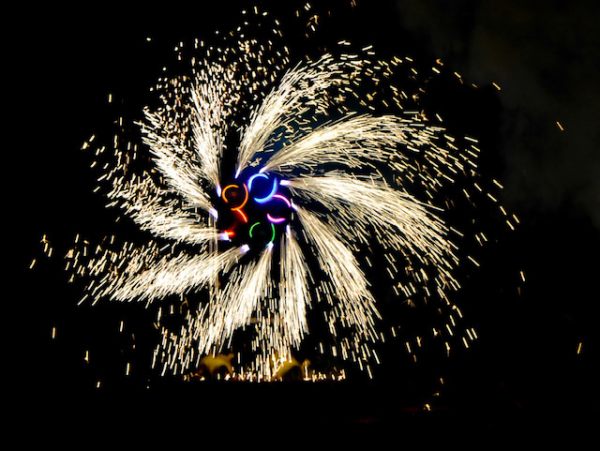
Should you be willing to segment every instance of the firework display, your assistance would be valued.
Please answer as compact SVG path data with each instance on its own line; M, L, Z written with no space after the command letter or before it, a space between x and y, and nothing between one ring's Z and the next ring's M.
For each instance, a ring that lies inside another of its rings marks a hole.
M94 154L93 167L100 170L98 191L106 195L108 207L119 213L118 221L134 223L145 244L110 235L96 245L77 237L66 257L70 281L81 281L84 292L81 302L140 302L156 311L156 327L161 333L152 361L159 373L188 374L213 355L235 352L239 379L278 380L283 365L295 360L299 352L327 355L336 363L336 377L343 377L346 361L370 374L380 359L376 346L395 337L396 327L381 327L382 313L374 288L373 273L386 280L396 303L434 306L444 320L426 332L448 350L455 340L466 347L478 337L474 329L461 325L462 312L452 299L462 286L456 268L479 265L475 256L466 253L462 243L471 240L483 245L489 240L483 230L464 228L450 216L458 202L469 206L471 215L462 220L466 224L477 215L479 203L494 204L510 229L519 221L497 203L500 182L479 177L479 144L474 137L452 135L436 111L425 111L420 104L427 76L419 73L410 57L379 58L371 47L356 49L346 40L316 57L291 56L277 21L259 10L245 12L243 25L211 43L198 40L175 47L179 73L161 77L150 90L141 120L130 123L120 116L111 145L101 145L92 137L83 147ZM418 335L403 344L410 354L425 338ZM163 302L178 306L177 315L168 314ZM431 73L440 73L443 64L438 60ZM319 376L304 370L305 379ZM251 37L254 29L261 29L260 37Z

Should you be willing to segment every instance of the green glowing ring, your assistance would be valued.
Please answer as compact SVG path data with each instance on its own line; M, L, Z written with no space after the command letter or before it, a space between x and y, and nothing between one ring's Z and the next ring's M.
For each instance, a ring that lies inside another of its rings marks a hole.
M249 230L249 234L250 238L253 238L253 230L256 226L260 224L260 221L257 221L251 226Z
M274 224L270 223L270 225L272 230L272 234L271 241L269 242L273 243L275 239L275 236L276 232Z
M276 230L274 224L270 223L272 234L270 242L273 243L275 239L276 234ZM253 238L253 232L254 228L260 224L260 221L257 221L251 226L249 230L249 234L250 238Z

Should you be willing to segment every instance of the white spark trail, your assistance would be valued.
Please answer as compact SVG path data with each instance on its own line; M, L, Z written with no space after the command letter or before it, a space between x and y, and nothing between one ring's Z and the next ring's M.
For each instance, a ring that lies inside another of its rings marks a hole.
M394 181L400 187L409 182L418 181L429 198L447 182L454 183L453 177L466 171L464 164L474 167L472 151L459 149L451 143L453 139L445 134L443 128L427 124L420 116L411 113L404 116L374 116L366 114L360 115L350 113L335 121L320 125L309 132L298 136L276 153L268 154L268 159L263 163L262 172L275 171L285 175L296 175L300 171L313 175L320 173L326 164L342 165L351 170L357 170L361 172L368 170L377 172L380 165L385 165L394 175ZM449 151L444 145L455 151Z
M298 65L286 73L282 78L279 85L269 93L257 109L253 110L248 126L244 128L240 145L237 170L238 174L247 166L255 153L263 152L267 146L270 137L279 129L286 127L308 111L309 107L314 107L322 113L325 101L324 96L330 86L341 81L340 72L341 68L352 66L347 62L339 62L333 59L331 55L325 55L317 61L309 65Z
M336 304L336 308L341 312L340 319L349 326L353 326L361 336L375 339L375 325L373 317L379 315L375 305L375 301L368 287L368 283L354 256L348 247L339 240L335 231L328 225L324 223L314 214L299 207L297 213L309 239L314 246L316 255L322 269L327 275L333 291L332 297L329 301Z
M248 325L254 313L259 313L257 310L261 300L271 296L273 286L271 274L272 244L265 248L257 262L250 262L243 267L233 271L223 292L219 304L211 304L209 315L199 334L201 341L199 348L208 353L214 346L221 347L231 338L237 328Z
M110 289L110 297L116 300L125 301L130 300L151 301L171 295L182 295L193 289L201 288L220 272L227 272L237 261L241 253L239 248L233 248L215 256L200 255L192 257L185 255L180 255L176 257L165 257L148 269L140 271L136 262L130 263L124 271L124 276L118 278ZM126 275L133 272L133 276Z
M290 144L271 156L269 160L263 165L264 171L275 170L285 173L299 168L312 170L326 163L334 163L343 164L352 168L364 168L366 163L378 161L383 162L397 155L397 145L409 143L406 131L410 129L407 119L392 116L348 115L338 121L320 126L305 136Z
M158 112L151 112L146 108L145 113L146 121L141 123L141 128L143 136L143 142L148 145L153 156L157 167L170 185L175 191L184 197L189 204L200 207L208 212L211 207L209 197L200 185L198 177L198 163L193 153L188 150L182 137L176 134L172 136L165 123L166 119Z
M221 161L223 148L223 137L227 129L226 125L223 120L223 108L221 96L217 89L217 85L213 83L203 83L196 86L192 91L192 99L194 106L193 132L195 149L200 161L199 169L206 179L214 186L218 186L220 179L220 171L219 166ZM215 130L220 130L220 133Z
M165 201L165 197L155 185L151 179L147 179L141 182L133 182L117 187L110 193L109 197L121 202L120 205L123 210L142 230L146 230L158 237L170 239L179 242L185 242L191 244L201 244L218 237L218 231L213 227L208 227L200 223L188 214L178 205L173 205L178 202L174 200Z
M300 246L295 238L292 230L288 227L286 233L282 238L281 243L279 292L280 299L279 308L279 315L283 336L289 340L289 345L299 347L304 334L308 332L306 317L307 307L310 303L310 295L307 277L309 271Z
M419 202L412 196L393 189L381 182L371 180L367 181L350 175L339 173L328 173L327 175L316 177L301 177L289 181L289 186L299 197L318 202L327 207L335 217L342 218L338 222L351 236L360 233L356 223L373 224L382 229L378 242L390 244L395 250L405 249L431 263L447 265L447 258L451 254L451 246L446 237L447 229L442 221L434 215L431 208Z

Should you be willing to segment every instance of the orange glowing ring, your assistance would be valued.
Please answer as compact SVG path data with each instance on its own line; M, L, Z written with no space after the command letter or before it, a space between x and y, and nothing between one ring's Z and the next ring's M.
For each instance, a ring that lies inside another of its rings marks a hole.
M231 185L227 185L222 191L221 196L226 203L229 203L229 201L226 196L226 192L230 189L232 188L236 188L239 189L239 186L236 184L229 184Z
M238 210L244 207L248 201L249 197L249 193L246 184L243 184L244 189L245 193L245 198L241 205L233 209L234 210Z
M240 216L244 222L248 222L248 218L242 210L242 209L247 203L249 199L249 193L246 184L242 184L245 192L245 197L241 204L235 208L231 208L231 210L240 215ZM239 185L235 184L230 184L225 187L222 191L221 196L226 203L230 203L226 196L226 192L230 189L234 188L239 189Z
M238 214L246 224L248 221L248 219L246 215L241 209L241 207L237 208L231 210Z

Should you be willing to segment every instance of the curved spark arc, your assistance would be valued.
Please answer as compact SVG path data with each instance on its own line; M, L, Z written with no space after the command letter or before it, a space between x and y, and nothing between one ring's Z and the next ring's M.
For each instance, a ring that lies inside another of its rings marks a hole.
M281 241L279 289L280 295L279 306L281 335L286 338L279 341L284 342L289 341L288 348L298 348L301 344L304 335L308 333L308 327L306 317L307 309L310 305L311 297L308 288L308 280L309 270L303 255L302 250L289 225Z
M183 256L164 258L159 262L154 264L152 268L134 276L125 279L112 288L110 298L123 301L136 299L141 300L152 301L158 298L162 299L171 295L182 295L191 290L201 288L221 272L227 272L237 261L241 253L240 249L233 248L224 252L207 256L202 254L193 257Z
M200 161L199 167L205 179L209 181L212 186L218 186L220 181L220 164L222 156L223 146L223 137L227 132L227 127L222 118L223 114L222 99L217 91L215 83L206 83L204 84L197 84L192 91L191 96L194 106L193 132L195 149ZM221 133L215 133L216 128L220 129Z
M447 238L447 230L442 221L434 215L430 208L416 201L412 196L372 180L368 181L348 175L336 173L317 177L303 177L289 180L289 186L300 197L323 204L333 212L347 211L346 215L359 222L374 224L390 232L382 235L380 242L389 245L396 250L407 249L413 254L436 264L447 265L447 258L451 253L452 247ZM350 234L355 225L344 221L339 221L340 226L345 227Z
M217 237L219 232L213 227L202 225L192 216L162 200L161 192L149 178L141 182L126 184L122 187L115 187L108 197L115 199L123 210L141 229L149 232L158 237L163 237L179 242L183 242L191 244L201 244Z
M310 133L280 150L271 156L263 166L263 170L276 170L283 173L300 168L312 170L325 163L334 163L343 164L349 167L362 167L367 161L383 161L397 154L397 144L404 144L408 141L404 132L407 128L407 120L393 116L384 116L376 117L368 115L358 116L351 114L335 122L319 126Z
M236 176L247 167L254 155L261 152L268 147L269 140L277 129L284 128L297 119L292 112L304 110L307 106L302 104L302 99L309 99L318 112L324 112L327 102L322 96L330 86L342 82L337 76L341 73L342 68L350 68L354 65L360 66L360 62L355 59L350 59L346 61L337 60L327 53L316 61L307 65L299 64L285 73L278 86L271 91L257 108L251 112L249 124L243 129L239 153Z
M375 323L374 318L379 316L374 299L368 287L368 283L353 254L336 236L335 230L323 222L316 215L298 207L297 212L301 223L314 248L322 269L327 274L331 287L324 285L327 295L327 301L333 305L342 313L338 316L345 326L355 327L360 338L376 340Z
M194 160L178 136L163 135L165 119L160 117L159 113L144 110L146 122L141 123L143 141L149 148L151 153L155 158L156 166L173 189L185 198L190 205L194 205L208 211L212 208L208 196L197 181L196 170L191 164Z
M247 325L259 305L261 300L270 298L272 294L271 264L272 256L272 246L270 245L265 248L257 262L250 262L243 269L239 269L232 274L228 283L224 290L219 305L213 305L201 334L200 349L209 352L215 348L220 349L230 339L238 328Z

